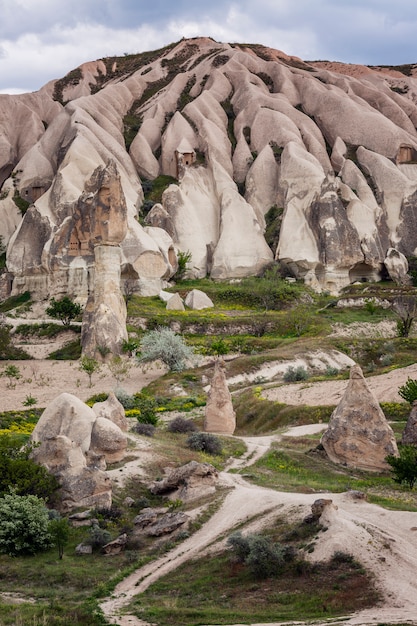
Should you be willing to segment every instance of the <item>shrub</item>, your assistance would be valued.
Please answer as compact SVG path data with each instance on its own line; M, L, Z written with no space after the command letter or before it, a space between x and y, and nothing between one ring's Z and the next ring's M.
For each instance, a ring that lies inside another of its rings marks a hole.
M95 359L91 357L84 355L81 359L79 369L87 374L89 379L89 387L92 388L92 378L93 374L99 372L101 368L100 363Z
M177 258L178 264L178 268L173 278L174 280L179 282L183 279L187 270L187 265L191 262L192 256L191 251L182 252L184 251L178 251Z
M0 498L0 552L12 556L35 553L49 548L52 542L49 530L49 516L43 500L31 495L21 496L12 491Z
M50 475L45 467L37 464L29 458L32 448L31 446L24 446L22 449L21 440L18 436L6 435L0 435L0 494L5 494L12 484L17 495L32 495L43 498L50 498L60 485L57 480L51 473Z
M172 371L183 371L186 367L187 361L192 358L193 354L192 348L186 345L182 337L178 335L170 329L165 327L160 327L155 330L149 332L145 334L140 343L140 355L139 360L145 362L160 360Z
M172 420L169 424L167 428L168 431L174 433L182 433L197 432L198 428L195 423L191 420L184 418L180 416Z
M140 413L137 417L138 422L145 424L150 424L154 426L158 424L159 419L156 413L157 403L154 397L147 395L143 393L138 393L134 395L135 404L135 408L139 409Z
M136 433L140 435L149 437L153 437L156 429L154 425L147 423L141 423L139 422L133 426L132 430Z
M193 450L206 452L207 454L217 455L221 454L222 448L221 442L219 438L209 433L204 433L200 432L198 433L194 433L189 436L186 442L188 447Z
M92 547L94 551L94 549L98 550L111 541L111 536L110 532L105 529L101 528L96 524L91 527L88 542Z
M261 579L277 575L282 571L285 561L289 556L285 547L278 543L275 543L267 537L260 535L254 534L243 537L240 532L236 532L228 538L227 543L232 547L234 554L234 558L243 563L248 567L253 577Z
M398 483L401 484L405 483L410 489L412 489L417 479L417 447L413 445L404 445L399 447L399 457L392 455L387 455L386 460L392 468L393 480Z
M295 367L289 366L285 372L283 378L285 382L295 382L300 381L307 380L309 376L307 370L302 366Z
M54 318L54 319L58 319L62 322L64 326L69 326L72 320L73 320L80 315L82 311L82 307L77 303L73 302L67 295L60 300L56 300L52 297L50 305L46 310L47 315Z
M409 376L405 384L398 388L398 394L405 400L411 404L417 399L417 379L411 379Z
M126 410L132 409L136 407L135 397L129 394L128 392L121 388L117 388L119 389L116 389L115 394L117 398L124 408Z

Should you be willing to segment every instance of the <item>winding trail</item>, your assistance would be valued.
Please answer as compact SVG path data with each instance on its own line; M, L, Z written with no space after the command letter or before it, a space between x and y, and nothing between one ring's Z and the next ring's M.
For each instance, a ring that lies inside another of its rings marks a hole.
M337 550L348 551L368 569L374 572L376 580L384 598L384 606L364 611L336 620L308 622L316 626L329 625L361 626L385 623L417 624L417 513L398 511L389 511L355 498L348 492L340 494L326 494L333 502L333 506L326 508L324 522L328 528L327 532L321 534L311 558L315 560L326 560ZM199 531L165 555L137 570L117 585L112 595L103 601L100 606L109 622L121 626L149 626L133 615L123 614L123 610L135 596L145 591L153 582L209 548L219 547L223 536L242 522L249 522L262 514L262 523L278 514L296 515L300 519L311 511L311 504L318 498L317 494L298 494L274 491L247 483L242 476L229 471L248 467L263 455L278 436L242 438L247 446L247 451L241 458L233 460L224 472L220 474L221 484L231 488L220 508ZM318 431L326 427L321 424L291 428L285 435L300 436ZM283 626L283 622L265 625L255 624L251 626Z

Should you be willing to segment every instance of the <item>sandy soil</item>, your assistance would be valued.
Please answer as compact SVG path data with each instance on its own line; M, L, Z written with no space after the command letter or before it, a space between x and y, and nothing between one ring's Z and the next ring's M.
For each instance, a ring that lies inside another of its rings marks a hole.
M313 383L304 382L300 383L283 385L278 387L267 389L263 391L263 397L272 400L292 405L298 405L303 404L312 406L317 405L336 405L340 400L348 384L348 380L341 381L324 381ZM386 374L373 376L366 378L369 387L375 395L379 402L400 402L404 400L398 395L398 388L406 382L408 377L413 378L417 378L417 363L410 366L392 371Z
M54 398L64 392L72 393L84 401L96 393L107 392L122 388L129 393L135 393L165 372L163 368L154 365L145 367L135 364L132 359L131 366L126 376L119 381L105 364L100 372L93 374L91 388L89 384L89 379L87 374L79 369L79 361L54 361L42 359L26 361L6 361L0 362L0 374L8 364L16 364L21 374L21 379L12 382L14 386L10 386L10 382L6 376L0 376L0 411L24 409L23 404L28 395L37 399L37 406L44 407Z

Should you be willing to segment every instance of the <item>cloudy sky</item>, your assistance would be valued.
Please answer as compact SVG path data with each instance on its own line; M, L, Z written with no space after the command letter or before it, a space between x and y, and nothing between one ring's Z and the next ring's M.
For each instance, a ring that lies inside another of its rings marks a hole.
M353 63L394 65L417 62L417 0L145 0L0 0L0 93L17 93L36 90L52 79L62 77L70 70L84 62L108 56L152 50L185 37L210 36L218 41L261 43L308 60L326 59Z

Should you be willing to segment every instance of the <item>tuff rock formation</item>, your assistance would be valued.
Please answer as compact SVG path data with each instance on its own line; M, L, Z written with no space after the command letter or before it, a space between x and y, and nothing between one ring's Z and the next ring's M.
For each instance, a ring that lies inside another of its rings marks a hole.
M225 366L223 360L217 359L214 366L214 370L205 408L205 412L203 429L207 432L225 434L233 434L236 426L236 418L231 396L226 379Z
M412 409L408 418L404 431L403 430L401 441L403 445L409 445L407 444L417 445L417 401L413 401Z
M115 461L123 458L127 444L126 435L117 425L107 418L98 415L89 407L75 396L64 392L52 401L42 414L31 436L31 441L37 445L31 454L35 461L44 466L57 477L60 483L60 508L65 512L77 507L110 507L112 500L112 489L111 482L105 471L107 461Z
M107 399L105 401L96 403L92 406L94 413L111 421L119 427L123 432L127 432L129 425L126 417L124 408L113 392L110 392Z
M338 405L331 416L328 427L322 436L321 442L328 456L332 462L370 471L382 471L390 468L384 458L388 455L399 455L394 434L378 402L368 386L359 365L354 365L351 369L349 382L346 390Z
M167 495L171 500L179 499L183 501L189 501L215 492L218 473L216 469L211 465L207 463L199 463L195 461L191 461L187 464L176 469L166 468L166 476L162 480L153 482L149 488L152 493L158 495Z
M194 310L200 310L208 308L212 308L214 305L210 298L203 291L196 289L192 289L187 295L185 299L185 305L190 308Z
M7 273L1 278L0 293L30 291L38 299L70 294L85 302L93 287L94 254L80 218L79 203L95 170L114 161L126 201L127 231L112 262L119 265L122 280L134 280L143 295L156 295L177 269L176 251L190 252L189 276L228 279L257 274L275 258L315 289L333 292L356 280L379 280L392 265L390 249L405 257L413 256L417 247L417 96L416 67L368 67L327 62L306 62L277 50L258 45L223 44L204 37L177 42L153 53L107 58L83 64L61 80L52 81L35 93L0 97L0 233L7 245ZM156 178L167 187L152 208L150 199L144 204L144 192ZM275 227L270 249L264 238L266 224Z

